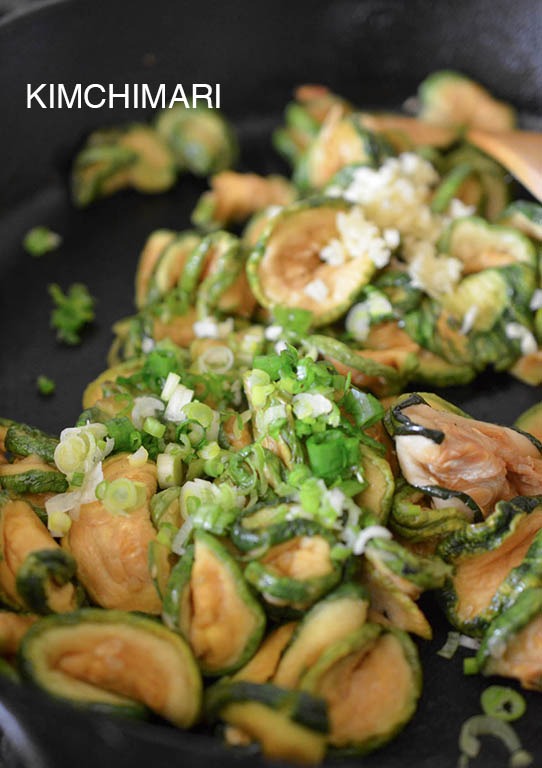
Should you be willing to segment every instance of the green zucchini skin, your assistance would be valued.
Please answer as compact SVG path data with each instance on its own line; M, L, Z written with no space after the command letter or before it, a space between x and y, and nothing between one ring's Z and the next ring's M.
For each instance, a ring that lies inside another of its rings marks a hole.
M530 587L521 592L513 604L493 620L489 626L481 642L475 658L478 671L484 674L492 674L491 663L493 657L501 657L510 641L535 618L542 613L542 587L534 588Z
M326 529L316 522L302 518L296 518L290 521L285 520L290 503L285 499L272 504L262 504L244 511L236 520L232 528L231 537L235 545L244 552L264 552L273 546L299 536L329 535ZM268 509L276 510L275 516L279 517L279 521L260 528L248 528L244 526L243 521L256 514L261 514Z
M449 507L435 508L423 504L424 499L429 494L420 489L412 487L403 481L394 495L389 524L392 531L404 538L414 542L442 539L455 530L462 529L469 521L462 509L454 507L452 500Z
M18 474L0 475L0 486L6 490L12 491L19 494L26 493L41 493L45 492L62 493L68 489L68 484L64 475L57 471L46 471L45 470L29 470Z
M421 395L415 393L407 396L389 410L384 417L384 424L391 437L409 435L422 436L440 445L446 437L441 430L431 429L414 423L403 411L411 406L421 404L430 405Z
M202 692L201 677L189 647L184 640L153 619L141 614L91 608L85 608L74 612L45 617L31 627L22 640L17 655L17 665L23 680L43 689L50 695L78 707L111 715L120 715L136 718L146 718L151 710L140 701L119 695L113 694L117 701L111 701L110 694L101 699L98 694L95 698L81 694L80 690L73 691L63 682L49 677L48 656L49 647L59 631L75 638L80 631L84 637L85 628L103 627L106 632L108 625L127 626L134 630L139 630L147 637L165 641L173 646L186 670L187 681L190 688L187 693L192 702L192 714L185 726L191 725L197 717L201 706ZM92 690L98 690L93 684Z
M290 719L312 730L323 733L328 733L329 727L326 702L303 691L295 691L267 683L262 684L243 681L230 682L226 679L211 686L205 693L204 708L206 719L210 722L216 721L220 716L221 710L229 704L250 701L258 702L276 710L286 713Z
M210 665L203 660L198 661L203 674L216 677L232 673L244 665L254 654L259 646L265 630L266 617L262 607L252 592L237 562L224 545L213 536L198 529L194 535L195 544L188 547L185 553L172 570L163 600L163 619L167 626L183 635L190 643L190 617L184 617L182 611L183 601L189 598L189 591L197 588L197 584L192 581L192 574L198 555L198 551L210 553L215 563L219 564L222 578L234 586L236 594L254 620L254 628L250 635L245 638L245 642L238 655L228 666L219 668Z
M508 227L513 227L529 237L538 241L542 241L542 206L538 203L530 201L520 200L516 200L509 205L502 213L499 219L498 223Z
M476 636L482 636L496 616L507 610L525 589L542 587L542 534L539 530L535 535L527 552L520 565L512 569L506 574L494 593L489 604L483 611L468 619L462 619L458 613L459 597L454 586L453 575L449 578L439 594L440 601L451 624L463 632ZM508 502L504 501L498 502L493 513L482 522L468 525L452 533L439 544L437 552L444 560L453 566L461 559L475 557L498 549L511 536L515 533L522 520L542 504L542 497L517 497Z
M144 306L151 305L163 299L171 289L175 287L176 280L171 279L171 271L181 263L186 260L201 241L201 237L196 232L189 230L174 236L172 240L164 247L151 273L143 302Z
M347 345L337 339L318 334L308 336L308 343L315 346L319 353L326 357L334 359L368 376L381 378L386 381L388 394L393 394L399 391L405 381L405 376L394 368L362 355L362 349L359 355Z
M14 423L10 425L6 434L5 442L6 450L19 456L27 456L31 454L37 454L48 463L54 463L54 453L59 441L56 437L47 434L39 429L20 423Z
M24 602L32 612L44 615L54 612L49 603L48 590L48 582L52 581L56 586L61 586L72 580L76 574L77 564L72 555L61 549L34 551L28 554L23 563L18 570L16 576L16 584L17 590ZM82 596L81 590L76 590L80 603Z
M419 556L392 539L375 538L368 542L365 554L368 560L381 572L396 576L409 582L421 590L430 589L438 589L442 587L453 570L439 555L431 556Z

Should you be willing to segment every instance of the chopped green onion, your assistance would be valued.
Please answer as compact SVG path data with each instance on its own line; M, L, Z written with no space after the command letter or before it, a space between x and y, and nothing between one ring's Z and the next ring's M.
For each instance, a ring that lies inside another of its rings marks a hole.
M49 378L44 375L39 375L36 382L40 394L47 396L52 394L55 392L56 386L55 382Z
M109 484L107 480L103 480L96 486L95 491L95 495L98 500L103 500L105 496Z
M143 424L143 430L147 433L154 437L160 438L165 434L166 426L159 421L153 417L147 417Z
M477 662L476 657L470 657L463 660L463 671L465 675L471 675L478 674L479 670L479 667Z
M53 533L61 535L65 535L70 530L72 523L70 516L65 511L58 510L51 513L48 517L48 528Z
M454 656L459 647L459 643L460 633L451 631L448 634L447 639L445 643L439 651L437 651L437 655L449 660Z
M58 248L62 242L62 237L45 226L36 226L27 232L23 240L23 247L32 257L39 257Z
M185 415L188 420L197 422L206 429L210 426L213 420L213 410L208 406L198 401L194 401L187 404L183 409Z
M202 446L206 438L206 433L204 428L199 422L192 420L188 420L179 425L176 432L176 439L179 443L181 435L186 435L188 438L192 447L197 450Z
M378 422L384 416L385 410L377 398L370 394L351 387L346 393L342 402L346 411L352 415L355 425L362 429L368 428Z
M145 502L146 496L146 487L144 483L136 482L130 480L126 478L119 478L109 483L102 500L105 507L111 514L126 513L141 506Z
M481 696L481 704L482 708L486 714L500 719L506 721L513 721L519 719L524 713L526 709L526 705L524 697L519 693L511 688L497 685L492 685L485 689Z
M108 434L115 442L114 447L115 452L132 452L137 450L141 445L142 439L139 430L135 429L131 420L126 417L116 417L105 422Z
M165 523L161 525L156 538L156 541L166 546L171 549L173 541L179 529L171 523Z
M56 307L51 314L51 326L57 330L57 339L70 345L75 345L81 342L80 332L84 325L94 319L94 299L90 295L85 285L77 283L70 286L66 295L62 291L58 285L52 284L47 287Z
M74 472L71 479L70 484L71 486L78 487L82 486L84 479L85 476L83 472Z
M141 445L135 452L128 457L128 462L131 466L135 468L143 466L147 462L148 458L148 452L145 447Z
M183 470L182 459L180 455L174 455L170 453L159 453L156 460L158 481L159 486L163 489L181 485L183 477Z
M459 740L460 752L468 758L476 758L480 751L480 736L489 735L499 739L507 748L511 754L509 766L529 766L533 761L531 755L522 749L518 736L510 724L493 716L483 715L476 715L465 721L461 729Z
M359 463L359 448L357 438L345 436L343 432L337 429L332 429L322 433L311 435L306 442L307 451L312 472L318 477L330 479L340 476L347 467L354 466Z
M177 374L170 371L168 375L160 396L163 401L168 402L173 394L177 386L181 382L181 377Z

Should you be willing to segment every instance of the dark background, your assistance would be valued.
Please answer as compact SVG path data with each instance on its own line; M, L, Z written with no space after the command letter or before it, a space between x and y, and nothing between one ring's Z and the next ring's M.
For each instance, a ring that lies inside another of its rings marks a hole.
M351 0L190 2L98 0L10 3L0 4L0 125L0 414L55 431L73 423L81 409L81 391L104 367L112 322L133 312L133 277L138 254L148 233L157 227L186 228L190 211L206 183L184 176L170 193L155 197L125 192L86 210L74 211L68 199L69 162L86 135L95 126L148 118L150 114L122 109L26 110L26 83L148 83L151 88L161 83L221 82L223 111L235 121L242 139L242 167L260 172L287 171L270 147L269 139L295 84L320 81L366 107L398 107L430 70L455 67L486 84L498 97L514 102L531 126L542 113L542 4L537 0ZM171 729L84 717L0 680L0 721L10 736L6 754L15 752L31 766L169 766L173 760L185 765L258 764L254 755L236 757L207 735L179 734ZM349 762L386 768L456 766L457 740L462 721L480 712L479 695L489 681L461 676L462 650L451 662L434 655L445 639L447 627L429 596L424 604L436 632L433 643L420 642L425 676L424 694L416 718L391 745L369 757ZM538 392L504 375L486 374L473 386L450 391L447 396L478 417L508 424L539 398ZM97 300L97 318L77 349L58 346L48 325L50 308L46 285L57 281L64 289L75 281L85 282ZM65 238L61 249L36 260L21 250L20 242L26 230L45 223ZM524 745L542 761L539 727L540 698L527 693L528 712L515 727ZM481 757L471 765L498 768L507 764L506 751L491 739L484 739ZM57 393L48 400L36 393L35 379L40 372L57 380Z

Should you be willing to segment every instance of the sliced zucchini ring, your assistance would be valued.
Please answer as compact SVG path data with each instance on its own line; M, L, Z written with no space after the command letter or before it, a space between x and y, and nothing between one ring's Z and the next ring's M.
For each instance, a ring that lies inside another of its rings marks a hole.
M386 525L392 504L395 486L395 481L391 467L388 461L373 449L368 446L361 446L361 465L363 478L369 484L361 493L356 496L356 503L370 511L375 517L380 525Z
M235 682L221 681L207 690L205 697L206 718L212 722L219 718L235 728L239 735L251 741L259 741L264 756L273 759L280 759L303 764L316 764L322 760L325 754L328 726L326 702L302 691L289 691L270 684L259 684L239 681Z
M170 230L162 229L151 232L148 237L140 254L136 271L135 284L135 302L138 309L141 309L144 305L148 288L148 284L156 264L167 245L175 238L175 232Z
M36 428L20 423L11 423L8 428L5 437L5 450L15 455L24 457L33 454L38 456L48 463L54 463L54 452L59 442L57 437L47 434Z
M380 747L395 736L413 716L421 693L422 673L416 646L405 632L367 622L362 628L347 635L327 649L302 679L301 688L313 695L323 697L328 705L330 724L329 744L336 749L349 753L365 754Z
M475 658L476 669L484 675L496 675L515 678L519 680L523 688L542 691L542 588L528 588L520 594L511 607L493 620L485 634Z
M339 199L316 198L312 200L295 203L282 209L269 223L268 227L250 254L247 265L247 272L253 293L264 307L271 309L276 305L305 309L312 312L314 325L322 325L340 317L350 306L363 286L368 283L376 270L376 266L366 251L355 258L349 251L344 263L334 267L320 257L322 249L332 241L341 238L336 218L352 209L352 205Z
M284 688L293 688L297 687L302 675L314 665L326 648L356 629L362 627L366 619L369 604L367 591L363 586L355 584L343 584L311 608L298 625L288 646L282 656L273 679L273 683Z
M174 288L183 272L185 264L193 251L201 242L201 238L196 232L186 231L177 235L168 242L162 250L149 277L148 283L145 293L143 304L147 305L160 301Z
M456 530L462 529L464 525L472 521L473 512L468 508L466 513L464 504L454 505L454 501L457 497L454 492L449 492L449 506L432 507L432 490L421 490L413 487L404 482L399 487L394 496L389 525L395 533L411 542L436 542Z
M535 202L520 200L516 200L509 205L503 212L499 220L499 224L516 229L531 238L538 241L542 241L542 206Z
M503 501L498 503L494 513L481 523L469 525L453 533L441 542L437 551L445 560L454 565L454 574L450 575L442 592L441 597L450 622L461 631L478 636L482 635L494 617L507 607L525 586L542 586L542 573L539 565L542 537L542 497L519 497L509 502Z
M245 222L252 215L265 209L269 206L283 206L292 203L297 196L295 187L282 176L276 175L265 177L250 173L237 173L233 171L224 171L210 178L211 190L203 194L198 201L191 217L193 224L204 231L210 231Z
M512 107L495 99L485 88L469 78L457 72L449 70L435 71L425 79L419 87L418 92L421 104L420 118L428 122L446 126L469 127L498 132L512 130L516 124L516 115Z
M118 453L103 462L104 479L109 482L121 478L143 483L146 491L146 502L126 515L112 515L99 500L82 505L77 519L73 521L70 529L63 539L63 547L76 558L78 569L78 577L94 603L105 608L140 611L151 614L161 614L161 603L148 568L148 550L150 542L155 540L157 534L150 518L149 501L157 489L156 465L149 461L141 467L134 467L129 463L127 453Z
M189 647L181 637L153 620L138 614L95 609L82 610L41 620L25 635L18 652L18 665L23 678L54 696L75 705L114 714L142 717L150 710L181 728L188 728L196 721L201 707L202 689L201 676Z
M167 143L173 153L177 167L181 171L186 170L198 176L205 176L222 171L234 165L238 155L238 144L231 125L227 122L218 109L199 105L195 108L186 108L182 103L170 108L166 108L159 113L155 122L157 132Z
M302 191L321 190L341 168L354 164L364 164L377 167L384 158L393 155L393 150L382 134L375 134L363 127L363 118L357 114L342 116L342 109L333 109L327 116L319 131L306 150L297 160L294 172L294 181Z
M464 217L454 221L442 240L440 246L441 250L458 259L463 263L463 273L467 275L492 267L500 267L518 263L524 263L536 268L537 254L534 244L524 235L516 229L498 224L490 224L482 219L475 217Z
M0 503L0 597L5 604L14 609L32 610L39 613L60 612L74 610L77 606L80 596L71 580L75 572L75 563L69 555L65 555L44 525L26 501L3 499Z
M432 628L425 616L411 595L399 588L396 582L387 574L377 568L370 561L366 560L362 563L360 576L361 582L369 592L370 606L368 613L368 620L384 626L395 627L404 631L415 634L425 639L432 639Z
M255 683L267 683L273 678L283 653L288 645L297 626L297 622L291 621L276 628L266 637L255 654L248 663L233 675L232 680L240 680ZM0 613L0 623L2 617Z
M164 600L163 618L167 625L181 632L190 644L204 674L211 676L225 675L235 671L244 665L256 652L265 630L265 615L260 605L252 594L237 563L226 547L210 534L198 530L195 535L194 550L188 550L172 571Z
M341 565L331 559L331 550L335 540L326 529L311 521L300 519L292 523L284 523L274 533L275 544L260 558L249 563L244 571L246 580L272 605L287 605L294 608L306 608L335 587L340 580L342 571Z
M61 493L67 490L68 486L65 476L54 467L46 462L36 454L30 454L24 458L11 464L0 464L0 487L19 494L30 493L42 493L46 492Z

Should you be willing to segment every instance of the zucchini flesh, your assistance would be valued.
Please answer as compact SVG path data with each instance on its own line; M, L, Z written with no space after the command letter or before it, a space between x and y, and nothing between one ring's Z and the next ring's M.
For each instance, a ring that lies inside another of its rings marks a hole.
M534 436L537 439L542 441L542 403L537 403L519 416L515 423L515 427Z
M247 664L235 673L231 680L241 680L256 683L266 683L273 677L281 657L286 647L289 643L297 626L297 622L289 622L278 627L265 638L257 652Z
M265 629L265 615L261 607L252 594L237 563L225 547L212 535L199 530L195 533L195 545L193 553L188 551L173 570L168 584L164 601L164 620L171 626L179 630L189 642L204 674L215 676L227 674L240 668L253 656L259 645Z
M363 626L367 615L368 606L367 593L363 586L347 584L338 588L324 599L311 608L299 624L288 647L282 657L273 680L274 684L288 688L295 688L304 672L313 665L327 647L353 630Z
M190 650L183 639L153 620L141 615L95 609L83 609L76 612L43 619L25 635L18 652L18 665L23 677L52 695L76 705L107 712L143 717L149 709L182 728L191 726L199 714L202 690L201 676Z
M19 456L28 456L32 454L36 455L48 463L54 463L54 451L59 442L57 438L42 431L24 424L12 423L8 429L5 438L5 449L10 452Z
M421 691L421 669L416 648L406 633L399 630L383 628L375 624L367 623L364 627L348 635L327 649L316 664L306 673L301 683L302 689L325 699L328 704L331 729L328 739L331 746L349 753L367 753L381 746L395 736L413 716Z
M42 493L46 492L61 493L67 490L68 486L65 476L54 467L48 464L36 454L30 454L23 459L12 464L6 464L0 465L0 486L5 489L19 494L26 493Z

